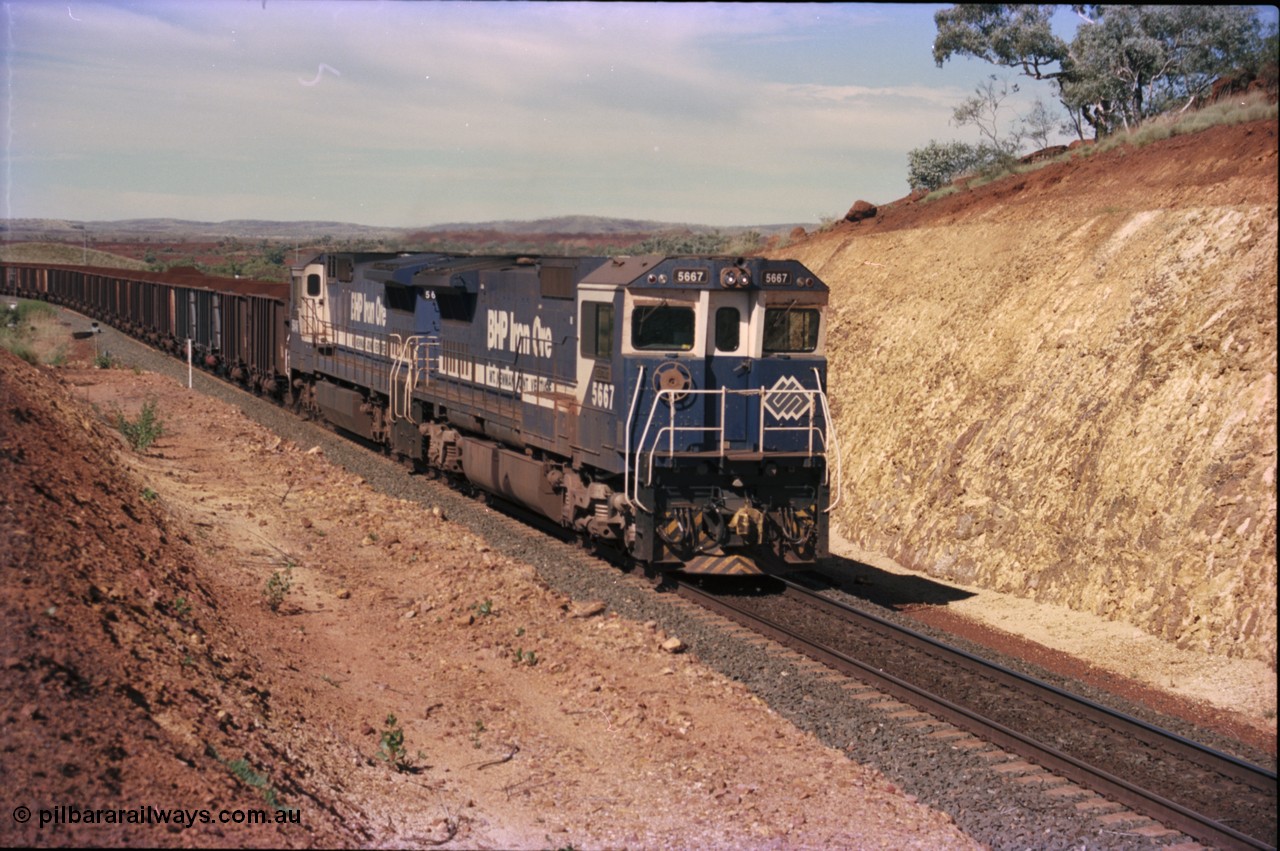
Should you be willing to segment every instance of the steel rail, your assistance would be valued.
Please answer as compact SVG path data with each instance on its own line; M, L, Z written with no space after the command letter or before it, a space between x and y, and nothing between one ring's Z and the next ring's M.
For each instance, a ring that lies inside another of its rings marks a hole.
M1226 849L1274 849L1274 842L1250 836L1025 735L888 672L811 641L785 625L771 622L734 604L682 582L677 592L696 603L772 638L816 660L876 686L896 698L944 720L1198 840ZM1225 776L1255 788L1275 802L1276 774L1024 675L1002 667L871 614L838 603L784 580L787 594L900 641L938 656L956 665L1067 708L1071 712L1097 720L1138 739L1208 765Z

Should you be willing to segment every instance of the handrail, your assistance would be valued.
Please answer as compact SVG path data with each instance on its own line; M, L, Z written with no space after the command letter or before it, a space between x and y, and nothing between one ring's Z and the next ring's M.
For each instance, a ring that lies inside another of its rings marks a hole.
M647 513L651 513L652 510L642 504L638 498L638 492L633 496L630 490L630 459L632 426L641 389L643 388L645 369L644 365L640 365L630 406L628 412L625 429L624 448L624 497Z
M830 513L842 499L842 454L840 450L838 439L838 433L829 409L826 393L822 392L820 396L824 419L830 432L829 453L834 453L836 461L835 498L828 503L825 513ZM818 388L821 388L821 378L816 368L813 369ZM828 479L828 484L830 487L830 465L825 465Z
M392 347L397 353L392 356L388 380L388 389L392 403L389 407L390 422L395 422L396 418L410 419L412 392L417 382L417 348L422 339L422 335L411 335L402 339L399 334L394 332L389 335ZM402 366L405 372L404 391L400 400L401 410L396 410L394 389Z
M401 358L405 343L398 333L390 333L389 338L392 349L399 352L391 360L388 377L388 389L390 397L390 403L388 407L388 416L389 422L394 423L397 417L395 393L394 393L397 377L401 364Z
M646 512L652 511L639 500L638 493L642 480L646 484L652 481L655 456L662 452L662 442L666 442L665 456L671 458L676 457L675 440L677 433L711 433L717 456L723 459L729 451L725 433L728 396L760 397L758 452L769 453L769 435L787 432L806 432L806 457L820 456L825 459L831 452L836 452L837 474L837 498L824 510L829 512L840 499L841 463L834 427L825 393L821 388L820 374L814 369L817 389L806 389L801 387L736 389L657 389L635 451L634 472L631 460L631 429L643 380L643 367L641 367L628 416L624 460L624 493L627 499ZM720 399L719 425L676 425L676 402L688 395L701 396L719 395ZM804 407L794 415L802 423L792 426L766 425L765 418L768 398L773 394L805 396ZM659 410L664 403L667 407L667 422L662 425ZM828 464L823 472L830 484L830 472ZM814 415L821 404L822 422ZM646 469L640 469L647 455Z

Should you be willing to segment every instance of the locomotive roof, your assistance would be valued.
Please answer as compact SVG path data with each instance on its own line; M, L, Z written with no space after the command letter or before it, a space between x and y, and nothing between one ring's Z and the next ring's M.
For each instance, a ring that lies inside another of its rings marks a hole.
M627 285L638 278L660 262L666 259L666 255L652 254L650 255L622 256L611 258L584 278L582 283L612 286Z
M699 270L718 269L722 272L736 268L749 268L756 285L769 289L802 287L809 290L826 291L827 287L802 264L795 260L777 260L759 257L748 258L710 255L676 255L650 254L610 258L582 279L582 285L669 288L719 288L724 285L709 275L700 280L689 279L678 283L676 273ZM786 273L776 282L768 281L767 273Z
M435 252L405 253L341 253L363 268L362 275L371 280L427 289L476 289L476 277L467 273L536 266L551 267L575 266L589 268L588 264L597 264L579 281L583 286L668 288L678 275L696 269L728 271L743 267L751 269L750 278L767 289L806 289L824 291L828 288L797 260L707 255L680 255L652 254L610 257L520 255L516 254L476 255ZM708 276L700 280L681 280L677 288L724 286ZM769 275L780 272L780 280L770 281ZM319 255L309 262L320 262L325 255Z
M401 276L397 274L397 281L417 286L422 286L433 289L455 287L453 276L462 273L477 271L534 265L536 261L529 257L510 255L471 256L467 255L423 255L418 258L422 261L410 272L406 269L406 280L401 281Z

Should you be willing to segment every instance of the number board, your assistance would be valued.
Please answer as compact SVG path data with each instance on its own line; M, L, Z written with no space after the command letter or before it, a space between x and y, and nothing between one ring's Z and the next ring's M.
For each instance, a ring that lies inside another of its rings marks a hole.
M678 268L674 270L673 282L682 285L705 285L708 281L708 271L704 268L700 269Z
M763 282L765 286L788 286L791 282L791 275L789 271L777 270L766 270L763 274Z

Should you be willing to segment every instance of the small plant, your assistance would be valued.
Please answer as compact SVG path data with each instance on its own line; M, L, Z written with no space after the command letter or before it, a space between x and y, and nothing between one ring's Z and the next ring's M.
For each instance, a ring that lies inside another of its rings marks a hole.
M102 351L95 355L93 362L94 368L101 369L112 369L115 365L115 358L107 351Z
M255 772L247 760L242 758L228 763L224 763L234 776L246 785L258 791L266 803L276 811L287 812L288 808L283 807L279 802L276 791L270 784L268 778Z
M486 731L486 728L482 721L476 720L474 723L474 727L471 736L471 741L474 749L479 749L483 746L480 740L480 734Z
M145 487L141 494L143 500L149 503L154 502L158 497L158 493L149 487Z
M68 359L68 353L65 345L59 345L53 352L46 356L46 364L57 367L65 366Z
M377 757L391 765L401 772L412 771L414 766L414 758L409 756L404 743L405 738L403 730L394 714L388 714L384 722L385 726L381 734ZM424 756L420 750L417 758Z
M515 662L518 664L524 664L529 666L533 666L537 664L537 658L534 651L525 651L521 648L517 648L515 655Z
M171 605L174 615L180 619L184 618L191 612L191 607L187 599L183 596L179 596L174 599Z
M133 420L127 419L123 414L117 413L116 418L116 427L126 439L132 449L139 452L145 452L164 432L164 425L156 413L156 401L150 400L144 404L138 417Z
M269 609L275 613L279 610L292 585L292 572L293 562L288 562L283 571L274 571L267 581L262 592Z
M491 599L487 599L481 603L473 604L472 609L473 613L479 616L486 617L493 614L493 605Z

